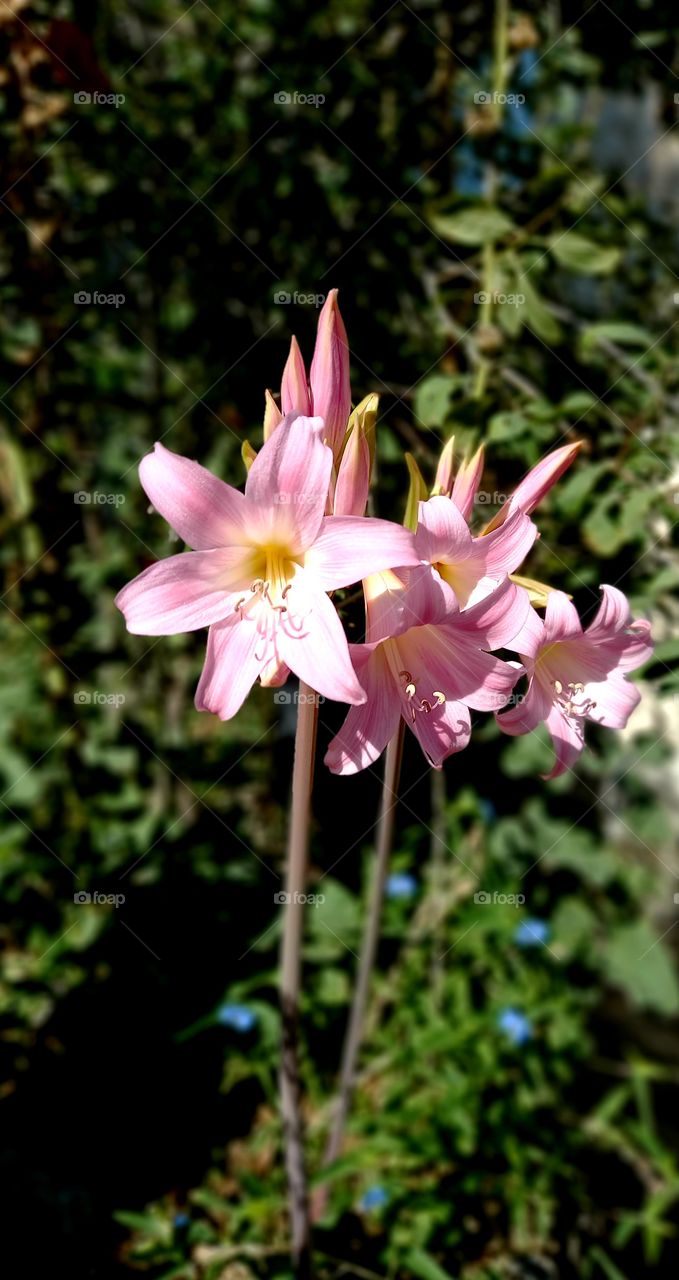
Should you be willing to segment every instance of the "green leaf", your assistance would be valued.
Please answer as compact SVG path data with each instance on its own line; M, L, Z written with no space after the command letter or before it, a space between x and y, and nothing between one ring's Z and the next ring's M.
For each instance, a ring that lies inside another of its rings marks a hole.
M429 220L434 231L444 239L467 245L474 246L490 243L503 239L515 229L513 222L499 209L483 205L467 208L450 215L432 215Z
M436 373L426 378L418 384L414 394L413 403L414 412L417 419L428 428L434 428L443 426L447 417L452 393L458 381L455 377L449 375Z
M559 342L561 335L561 329L555 318L545 305L533 285L528 274L518 277L517 286L525 299L523 306L522 316L524 324L548 345Z
M587 326L581 333L580 340L584 347L595 346L601 338L621 346L633 346L648 347L652 345L654 337L648 330L638 325L627 322L605 322Z
M563 234L555 234L549 241L551 252L559 264L572 271L593 275L601 275L610 274L619 264L621 253L619 247L601 245L574 231L570 231Z
M645 920L639 920L619 928L602 949L602 967L610 982L624 991L633 1003L667 1016L675 1016L679 1011L679 984L669 955L660 938Z
M410 1252L405 1260L406 1266L413 1274L423 1280L454 1280L450 1273L443 1269L430 1254L420 1248L415 1248Z

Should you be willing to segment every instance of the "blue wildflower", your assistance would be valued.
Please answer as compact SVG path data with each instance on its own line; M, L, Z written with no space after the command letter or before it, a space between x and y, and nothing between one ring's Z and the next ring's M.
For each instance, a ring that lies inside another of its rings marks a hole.
M497 1021L498 1026L515 1046L521 1046L532 1038L533 1030L531 1021L520 1011L508 1006L499 1013Z
M220 1008L217 1014L217 1021L222 1025L230 1028L240 1033L245 1033L253 1029L257 1021L257 1014L247 1006L233 1003L227 1003Z
M514 940L519 947L531 947L546 944L550 936L550 928L546 921L536 918L529 918L521 921L515 932Z
M190 1219L188 1214L184 1212L180 1212L175 1215L173 1222L176 1229L182 1229L189 1225Z
M482 819L487 825L491 825L497 816L495 806L489 799L481 798L479 801L479 808Z
M359 1209L363 1212L370 1212L382 1208L388 1203L389 1197L388 1193L385 1188L380 1185L376 1185L366 1190L359 1202Z
M400 873L393 873L387 877L385 888L385 893L388 898L395 899L408 899L414 896L417 891L418 886L417 881L410 873L402 872Z

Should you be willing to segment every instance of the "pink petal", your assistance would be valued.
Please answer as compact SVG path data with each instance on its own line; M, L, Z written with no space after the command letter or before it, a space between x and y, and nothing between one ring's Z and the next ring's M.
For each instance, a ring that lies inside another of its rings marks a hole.
M115 602L125 616L127 628L132 634L155 635L169 635L202 628L225 618L232 611L239 592L245 589L252 579L251 554L248 548L232 547L206 551L181 553L151 565L118 593Z
M573 444L569 444L552 451L527 473L515 490L510 499L510 508L513 510L517 508L529 515L565 472L574 460L580 450L582 442L578 441Z
M297 340L292 336L290 351L283 373L281 387L281 404L283 415L294 412L309 416L312 412L311 401L304 362Z
M484 465L484 447L482 444L471 459L465 459L460 467L454 482L452 492L452 500L459 509L464 518L468 519L472 512L476 495L482 477Z
M411 715L404 716L409 727L416 736L421 747L430 764L439 770L447 757L462 750L468 745L471 735L471 722L468 708L460 702L448 701L428 714L416 712L414 722Z
M633 622L627 630L624 646L621 651L618 661L618 668L625 673L634 670L649 660L653 655L654 647L651 635L651 624L646 620L640 619Z
M587 638L611 649L616 649L619 655L618 664L621 670L630 671L646 662L653 655L653 645L650 632L650 623L643 619L632 621L629 603L623 593L614 587L602 585L602 598L597 614L585 633Z
M214 712L222 720L230 719L240 708L263 666L261 655L261 638L254 623L236 616L227 621L213 626L209 629L206 659L195 696L195 705L198 710Z
M416 547L420 558L430 564L441 562L458 563L467 559L473 552L472 536L466 522L454 502L443 496L436 496L419 504L419 522L416 534Z
M337 305L337 289L332 289L329 294L319 317L316 343L310 371L310 380L314 414L324 419L324 436L336 456L343 440L351 408L349 353L347 334Z
M443 448L437 466L433 491L435 495L443 495L450 498L454 481L454 436L451 436Z
M546 781L555 778L567 770L572 769L584 747L583 725L582 720L566 716L555 703L546 720L546 723L551 735L556 758L554 767L549 774L542 775Z
M531 606L527 614L520 632L516 635L508 646L525 659L534 659L542 646L546 644L544 623L535 610Z
M512 512L498 529L480 538L476 541L485 548L485 572L490 575L500 576L511 573L517 570L530 550L537 536L538 531L536 525L520 510Z
M477 648L465 637L459 637L455 623L441 623L412 628L398 639L396 643L403 669L411 673L415 691L412 698L405 697L408 704L417 708L422 700L434 708L437 693L447 701L460 702L479 710L497 711L505 705L520 673L517 669ZM405 688L406 681L402 678L400 687Z
M497 726L505 733L512 737L534 731L541 722L546 721L553 704L553 699L536 680L531 680L526 694L515 694L513 704L509 709L496 715Z
M398 695L380 646L372 645L350 646L350 653L367 698L363 705L351 708L340 731L330 743L325 758L325 763L333 773L345 775L356 773L372 764L381 754L396 731L401 713Z
M364 517L368 498L371 466L369 446L360 422L357 421L345 445L338 472L333 502L333 511L336 516Z
M186 543L198 551L244 542L245 500L243 494L225 483L196 462L173 453L157 442L153 453L142 458L139 470L141 482L152 504Z
M305 556L305 569L312 574L317 585L325 590L332 590L349 585L381 570L419 565L419 557L416 552L412 532L390 521L366 517L331 516L324 519L317 537Z
M456 629L474 639L479 647L489 648L513 647L512 642L525 626L531 610L529 598L526 591L506 579L483 599L463 610L456 620Z
M565 593L558 591L548 593L544 623L545 627L545 642L550 645L556 642L582 636L582 626L576 609Z
M585 694L588 699L592 698L593 706L588 717L594 722L613 729L621 729L625 727L630 716L641 700L641 693L638 687L629 682L621 673L614 672L603 682L590 682L586 685Z
M269 541L285 545L292 556L301 553L313 542L323 517L332 469L332 453L321 441L321 419L288 415L276 429L261 449L249 471L245 488L249 534L261 545Z
M287 613L283 615L276 634L277 654L295 674L319 694L336 701L359 705L365 702L366 698L354 672L344 631L334 605L305 570L298 569L286 598Z
M278 688L285 684L290 675L290 670L288 666L280 661L274 655L264 666L260 674L260 682L262 686L267 687Z
M371 575L364 582L367 617L367 637L370 642L400 635L411 628L459 615L459 609L453 592L431 567L419 565L411 569L401 570L397 576L392 571Z

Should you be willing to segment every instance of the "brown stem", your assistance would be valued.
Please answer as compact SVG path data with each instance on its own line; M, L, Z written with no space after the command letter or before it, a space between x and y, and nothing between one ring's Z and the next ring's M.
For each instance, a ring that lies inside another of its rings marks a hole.
M387 747L371 890L365 922L356 985L343 1050L337 1101L331 1130L323 1161L324 1166L331 1164L340 1154L346 1122L355 1083L357 1061L363 1037L363 1026L371 976L378 944L385 883L393 841L398 787L402 754L404 723L402 719L399 728ZM314 1204L314 1218L322 1215L327 1194L326 1188L321 1188Z
M299 1059L299 1006L305 882L309 839L310 807L314 765L318 709L318 695L300 680L292 787L292 802L288 846L285 908L281 953L281 987L282 1047L280 1081L280 1094L289 1200L292 1258L295 1276L300 1280L309 1280L311 1273L310 1224L304 1146Z

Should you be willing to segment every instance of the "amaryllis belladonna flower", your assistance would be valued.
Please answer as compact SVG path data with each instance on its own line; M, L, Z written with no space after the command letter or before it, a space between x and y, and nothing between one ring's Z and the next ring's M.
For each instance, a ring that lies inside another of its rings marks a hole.
M367 611L366 644L349 646L354 666L368 697L364 705L351 708L342 728L328 747L325 762L333 773L352 774L376 761L397 729L401 716L417 737L430 763L438 769L449 755L466 747L471 731L469 708L493 711L506 704L518 675L516 669L485 651L510 643L524 625L529 607L527 594L506 579L476 604L461 612L453 592L430 568L422 566L405 574L382 573L364 581Z
M322 441L324 427L322 419L288 415L264 445L249 470L244 494L233 488L195 462L171 453L160 444L140 464L140 479L152 503L184 541L195 549L153 564L120 592L116 601L132 634L165 635L209 627L206 661L196 695L197 709L213 711L225 720L236 713L256 678L280 671L283 663L325 697L353 704L364 702L365 695L351 663L343 627L327 592L357 582L363 575L394 566L418 564L411 533L391 522L367 518L324 516L333 453Z
M518 509L496 530L484 536L473 537L464 517L453 500L444 496L436 496L419 504L419 522L416 534L416 548L422 560L432 565L443 579L454 591L460 606L464 607L477 586L486 578L498 579L516 570L525 558L537 535L537 528L531 520Z
M532 731L544 720L551 734L556 756L555 765L548 777L554 778L573 766L584 746L584 722L590 720L610 728L623 728L640 699L640 691L626 679L626 674L644 663L652 654L650 624L644 620L632 621L629 603L619 589L603 585L601 606L590 626L583 630L577 611L564 593L555 591L548 596L544 623L532 609L522 633L515 643L529 681L527 693L520 703L496 718L504 733L516 735Z

